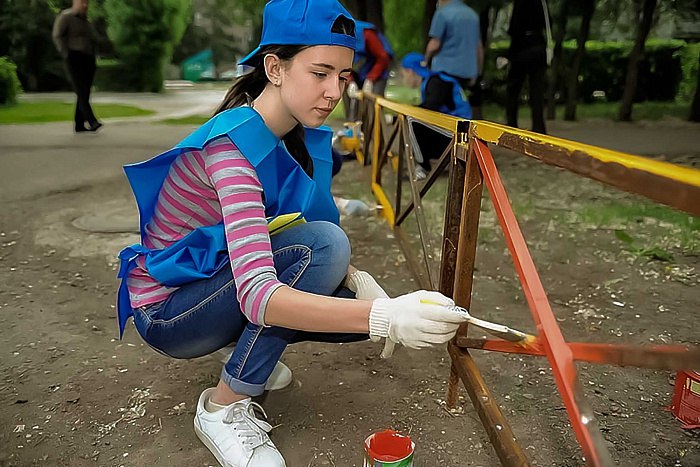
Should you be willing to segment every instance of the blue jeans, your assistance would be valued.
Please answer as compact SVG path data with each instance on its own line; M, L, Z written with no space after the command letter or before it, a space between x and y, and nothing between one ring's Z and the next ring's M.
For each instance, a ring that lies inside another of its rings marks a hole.
M193 282L180 287L163 302L134 310L134 323L141 337L153 348L171 357L186 359L207 355L235 342L235 350L222 370L221 378L234 392L255 396L263 393L265 384L288 343L306 341L333 342L352 342L368 339L367 334L335 333L318 333L275 327L263 327L250 323L240 309L231 268L227 266L210 278ZM353 292L341 286L350 261L350 245L345 233L336 225L326 222L311 222L287 229L271 237L275 268L280 281L296 289L321 295L354 298Z

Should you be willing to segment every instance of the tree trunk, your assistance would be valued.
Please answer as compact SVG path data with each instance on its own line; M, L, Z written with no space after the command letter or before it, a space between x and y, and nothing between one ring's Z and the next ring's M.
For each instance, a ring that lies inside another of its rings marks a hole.
M556 92L559 79L562 74L562 67L563 43L565 36L568 17L569 4L569 0L562 0L560 4L556 25L555 43L550 71L550 77L546 96L547 100L547 107L546 118L553 121L556 117Z
M384 32L383 7L383 2L378 0L367 0L366 3L367 21L375 25L380 31Z
M700 122L700 54L698 58L699 64L697 75L697 81L696 88L690 111L689 120L695 122Z
M343 2L348 10L352 14L355 19L363 21L367 21L367 6L366 4L367 0L344 0Z
M595 0L584 0L581 25L577 39L577 48L571 69L569 70L565 114L564 120L571 121L576 120L576 109L578 97L578 86L579 74L581 66L585 53L586 42L589 35L591 22L595 7Z
M436 1L432 0L425 0L424 12L423 19L423 29L424 45L424 49L427 44L429 38L428 34L429 34L430 27L432 20L432 18L436 10Z
M643 57L646 40L652 25L654 12L657 5L657 0L644 0L642 16L633 48L629 55L626 80L621 104L619 114L619 121L631 121L632 115L632 109L637 87L638 75L638 66Z
M489 5L485 7L479 12L480 24L480 35L483 47L486 51L488 45L489 39L489 30L491 23L490 19L491 17L491 12L494 7Z

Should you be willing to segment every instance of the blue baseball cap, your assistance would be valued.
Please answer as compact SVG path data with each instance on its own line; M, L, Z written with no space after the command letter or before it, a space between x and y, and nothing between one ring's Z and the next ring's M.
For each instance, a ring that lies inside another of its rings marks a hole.
M424 55L416 52L411 52L406 54L402 60L401 65L404 68L412 70L420 76L424 78L428 77L430 75L430 71L428 69L425 65L425 59Z
M259 46L238 62L238 65L251 65L250 61L256 56L263 46L272 45L334 45L346 47L355 50L356 40L354 33L350 35L332 32L332 28L338 17L343 16L354 22L353 16L336 0L271 0L264 6L262 36Z

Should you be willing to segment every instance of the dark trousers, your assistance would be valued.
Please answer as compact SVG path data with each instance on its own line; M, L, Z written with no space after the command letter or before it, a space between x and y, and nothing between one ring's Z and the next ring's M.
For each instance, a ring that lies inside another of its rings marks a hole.
M69 51L66 63L77 98L75 113L75 126L76 130L84 129L86 121L91 127L98 123L94 114L89 101L91 89L93 82L96 69L95 56L75 51Z
M431 110L438 111L444 105L450 110L454 109L455 105L453 97L453 87L452 83L447 82L434 75L429 78L425 90L425 100L420 106ZM475 80L450 75L458 81L463 90L468 91L469 95L468 99L473 111L482 107L483 98L481 88L481 79L480 77ZM473 119L480 119L481 115L473 115Z
M432 168L430 159L439 159L445 150L450 144L453 139L417 121L411 122L411 130L414 134L422 159L419 163L428 173Z
M532 119L532 130L542 134L546 134L546 129L543 112L544 100L546 63L538 55L530 59L526 58L522 59L517 58L511 61L507 81L506 113L507 117L507 125L514 127L518 127L518 109L521 91L525 80L527 77L529 89L529 104L531 109Z

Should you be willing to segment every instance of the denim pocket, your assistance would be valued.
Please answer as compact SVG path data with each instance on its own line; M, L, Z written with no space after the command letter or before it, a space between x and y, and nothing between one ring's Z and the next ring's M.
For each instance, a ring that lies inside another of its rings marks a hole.
M154 316L160 311L165 301L160 302L146 305L140 308L143 314L151 320L155 319Z

